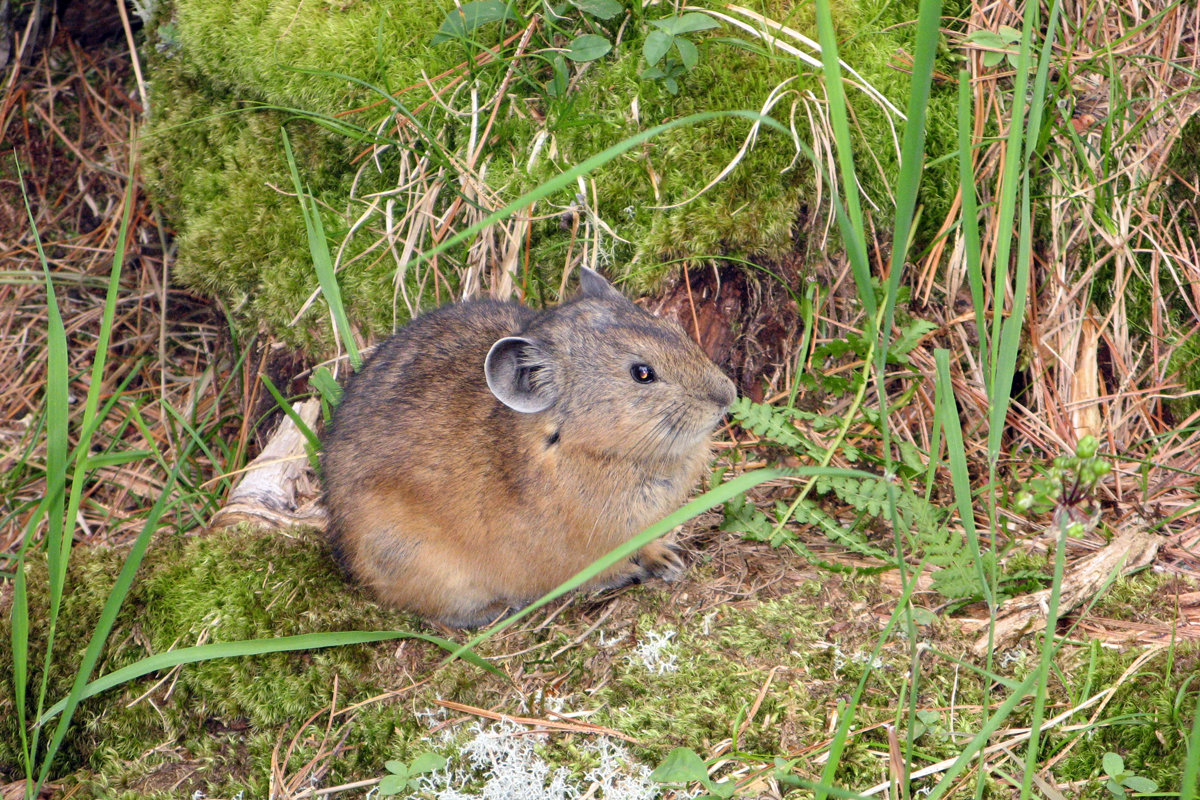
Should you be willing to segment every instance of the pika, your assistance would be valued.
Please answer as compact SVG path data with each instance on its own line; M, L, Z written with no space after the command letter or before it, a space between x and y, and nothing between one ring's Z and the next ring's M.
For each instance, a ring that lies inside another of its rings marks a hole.
M321 463L331 539L340 562L385 603L457 629L478 627L532 602L601 556L678 508L698 481L709 459L711 434L736 396L734 384L680 328L637 307L595 271L582 269L578 296L540 313L514 301L476 300L448 304L418 317L381 344L347 385L322 444ZM685 568L676 553L656 541L582 586L583 591L610 588L654 577L676 579Z

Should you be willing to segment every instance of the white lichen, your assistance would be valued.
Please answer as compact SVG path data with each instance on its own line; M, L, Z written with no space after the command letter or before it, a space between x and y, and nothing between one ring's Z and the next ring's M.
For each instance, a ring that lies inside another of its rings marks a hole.
M641 665L650 672L660 675L678 671L677 655L674 651L672 640L677 632L668 630L661 633L650 631L638 643L629 657L630 662Z
M659 785L650 780L650 769L633 758L621 743L600 735L579 740L581 755L594 764L581 777L573 778L567 766L553 766L537 750L549 734L531 733L526 727L506 721L485 726L476 721L456 731L460 739L467 737L454 753L447 754L446 768L421 777L421 793L442 800L628 800L653 800L661 794Z

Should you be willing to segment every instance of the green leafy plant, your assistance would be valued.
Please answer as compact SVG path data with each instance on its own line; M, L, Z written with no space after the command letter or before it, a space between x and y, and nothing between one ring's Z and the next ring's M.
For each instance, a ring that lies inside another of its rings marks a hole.
M435 46L449 41L464 40L478 29L493 23L508 20L519 20L518 16L509 5L501 0L473 0L450 10L438 31L432 38L430 43Z
M554 10L539 28L543 49L555 52L550 58L551 76L545 87L551 97L562 97L568 84L567 60L584 64L608 55L614 47L610 33L597 23L615 20L626 12L626 8L615 0L570 0L570 5L579 15L568 15L566 6ZM642 52L646 67L640 75L645 79L657 82L672 95L680 93L679 81L696 67L699 61L699 50L690 37L696 33L721 26L717 21L704 13L690 12L649 21L650 30L643 41ZM522 26L529 25L532 20L520 15L502 0L474 0L450 10L431 42L435 46L454 41L468 43L478 30L492 24L513 21ZM559 43L566 38L565 46Z
M935 323L916 317L910 317L896 321L897 334L886 350L885 363L891 366L907 366L910 362L909 354L919 345L924 337L938 327ZM843 337L826 342L814 348L811 359L814 364L821 364L850 356L866 359L873 353L874 339L866 333L851 332ZM847 377L839 374L828 374L821 371L803 372L797 379L800 387L810 391L821 391L839 396L854 391L867 377L860 371ZM911 288L899 286L895 302L901 304L908 302L911 297ZM872 277L871 284L876 303L884 301L878 279Z
M418 755L408 764L398 760L387 761L384 765L389 774L383 777L379 784L379 795L393 795L408 791L415 791L419 788L420 776L444 768L448 762L443 756L432 752L423 752Z
M656 29L648 33L643 44L643 56L648 66L640 75L645 79L657 81L673 96L679 93L679 80L692 70L699 61L699 49L687 36L701 31L719 27L718 22L706 15L695 11L650 22Z
M663 761L651 774L651 779L659 783L680 784L698 782L706 789L706 793L698 796L698 800L721 800L732 797L736 789L736 784L733 780L715 781L710 778L706 764L694 750L684 747L677 747L670 752Z
M1098 483L1111 472L1111 464L1098 456L1099 443L1095 437L1088 435L1079 440L1074 455L1056 457L1050 467L1034 478L1016 495L1015 503L1017 510L1036 514L1053 512L1055 524L1071 536L1078 537L1098 522L1099 508L1091 503L1091 499Z
M556 8L536 23L534 29L536 57L548 62L549 76L542 87L549 98L560 99L566 95L570 74L567 62L584 63L597 60L610 53L613 47L611 33L597 22L613 20L625 13L625 7L614 0L571 0L570 5L577 13L569 14L566 6ZM501 0L474 0L451 9L430 42L433 47L455 41L469 45L479 30L495 23L514 22L523 28L535 23L533 19L517 13L511 5Z
M991 68L998 66L1001 62L1007 60L1010 67L1014 68L1018 67L1019 46L1021 42L1022 32L1007 25L1000 25L997 31L985 30L977 30L966 37L965 41L983 49L982 58L985 66Z
M513 21L526 26L531 20L516 13L510 5L500 0L474 0L450 10L438 31L429 42L434 46L454 41L466 42L479 29L496 22ZM562 26L586 25L589 18L604 20L613 19L624 12L625 8L614 0L572 0L571 5L580 12L580 17L570 17L563 13L555 14L545 28L551 37L556 33L573 34L574 28ZM590 31L572 36L565 48L561 48L561 55L575 62L593 61L606 55L613 49L612 42L605 36Z
M567 45L565 57L577 62L586 62L595 60L608 54L613 46L609 39L595 33L585 33L574 36ZM612 20L626 12L624 6L614 0L571 0L571 5L587 16L602 20Z
M1114 797L1124 800L1130 791L1143 794L1158 792L1158 784L1153 780L1139 776L1131 771L1126 770L1123 758L1116 753L1106 752L1102 759L1102 767L1107 778L1104 785Z
M936 740L948 740L950 736L941 713L930 709L917 710L914 716L912 736L914 740L923 737Z
M933 574L932 587L950 601L969 602L982 597L980 564L987 575L999 567L995 553L988 551L974 557L963 535L951 527L948 512L916 491L889 479L860 473L853 475L818 475L812 483L813 492L790 503L776 501L771 514L740 496L725 503L722 529L740 533L749 540L769 542L773 547L786 546L815 563L820 563L786 525L792 522L817 528L831 540L860 555L880 561L882 569L895 562L895 557L877 536L877 526L897 521L910 554L938 568ZM731 416L740 426L795 456L819 460L826 451L800 432L797 421L818 432L836 431L843 423L835 418L791 408L770 406L739 397L731 409ZM1010 569L999 573L999 596L1009 597L1043 580L1045 576L1032 569ZM902 461L891 465L899 477L914 478L921 472L924 455L900 448ZM861 461L881 469L887 468L880 458L858 448L844 444L841 451L850 461ZM827 501L834 500L856 515L851 521L833 513Z

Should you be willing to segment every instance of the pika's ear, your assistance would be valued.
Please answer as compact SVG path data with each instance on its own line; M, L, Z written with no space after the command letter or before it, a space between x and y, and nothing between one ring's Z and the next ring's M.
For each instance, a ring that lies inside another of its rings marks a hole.
M599 273L586 267L580 267L580 278L581 296L600 299L629 301L617 290Z
M550 369L549 361L535 342L522 337L505 337L495 342L490 349L485 360L485 377L489 388L495 397L511 409L523 413L534 413L544 410L554 403L556 395L546 373L538 374Z

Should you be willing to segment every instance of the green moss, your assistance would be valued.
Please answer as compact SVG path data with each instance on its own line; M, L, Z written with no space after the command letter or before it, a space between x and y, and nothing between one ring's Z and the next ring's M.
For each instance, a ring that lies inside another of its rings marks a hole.
M593 710L587 720L621 730L645 745L634 750L647 766L656 764L676 745L703 752L736 735L739 752L769 755L799 752L829 737L829 717L865 674L866 684L853 738L839 769L839 781L858 789L886 778L887 731L865 728L878 723L894 724L904 742L907 712L896 700L916 691L918 709L937 710L916 742L916 758L928 762L954 757L963 744L950 733L978 730L985 682L972 671L926 653L914 675L908 642L898 634L884 643L877 663L867 665L892 597L876 578L826 575L773 599L720 604L697 614L698 596L674 600L660 588L640 587L623 594L603 628L592 630L597 607L579 599L550 625L533 625L483 645L482 654L495 657L520 688L461 663L435 670L444 653L426 642L388 643L191 664L174 674L151 676L93 699L82 705L56 771L75 797L176 797L199 789L212 796L267 795L272 759L286 757L289 776L320 754L336 680L338 710L364 702L352 715L335 716L331 735L343 745L330 762L324 786L379 776L384 761L438 748L453 758L455 744L430 742L429 727L415 715L437 710L436 698L544 718L556 710ZM148 654L193 644L327 631L412 628L411 617L383 610L339 577L319 536L238 530L205 537L164 539L152 548L104 653L101 672L119 668ZM1197 701L1196 686L1184 684L1200 663L1200 646L1179 646L1156 654L1135 673L1124 675L1140 650L1116 651L1096 645L1063 648L1051 681L1051 703L1078 703L1111 686L1119 687L1091 732L1051 730L1044 737L1047 758L1078 739L1054 773L1058 781L1087 781L1083 796L1091 796L1104 752L1120 752L1129 767L1171 790L1180 780L1179 754ZM49 698L62 696L123 557L119 551L78 548L72 557ZM576 739L554 736L537 749L542 757L580 777L597 757ZM18 775L11 686L4 681L0 696L0 777ZM671 630L675 670L657 672L636 655L634 647ZM940 651L962 655L968 639L949 622L916 630ZM1153 581L1121 583L1104 602L1135 604L1155 592ZM27 570L35 609L44 600L45 564L34 561ZM995 662L1003 677L1020 680L1032 666L1030 659ZM31 630L34 654L45 637L45 619L35 616ZM1015 728L1027 722L1029 703L1008 721ZM0 671L12 670L11 653L0 647ZM702 566L694 577L698 588L709 585ZM395 699L365 702L398 689ZM1004 694L992 685L993 709ZM0 636L8 639L6 613Z
M1113 752L1124 757L1127 770L1156 781L1161 791L1172 792L1180 789L1188 729L1200 698L1194 686L1181 689L1189 677L1194 677L1200 664L1200 648L1193 641L1164 649L1149 659L1134 673L1126 675L1134 653L1116 651L1096 645L1091 648L1087 666L1092 693L1114 685L1118 687L1099 717L1085 735L1058 735L1052 740L1059 748L1067 741L1078 740L1056 770L1057 777L1064 781L1088 781L1083 797L1096 798L1110 796L1103 787L1101 763L1105 752ZM1078 722L1084 722L1091 714L1080 714Z
M330 4L253 0L232 6L220 0L178 0L161 13L163 52L153 59L152 112L146 148L152 187L179 229L178 276L190 286L221 299L244 328L265 327L285 341L314 350L327 349L332 338L320 300L292 322L317 287L278 129L291 131L303 182L321 202L331 249L338 250L352 225L363 222L341 253L339 278L352 320L378 334L409 317L393 284L396 262L374 194L396 188L402 164L411 165L411 155L443 149L463 163L476 119L443 113L435 103L417 114L435 140L397 141L364 170L362 131L391 136L380 95L335 73L389 92L418 87L398 97L413 109L428 97L422 75L437 76L478 52L454 43L432 48L428 43L444 14L408 0ZM571 93L558 99L547 92L548 60L529 58L514 71L504 58L472 72L481 104L507 79L507 103L496 118L477 169L498 202L506 202L632 134L696 112L760 109L773 90L786 84L785 99L770 112L779 120L794 119L801 138L811 143L808 97L823 95L816 71L731 28L697 36L702 58L675 96L641 77L644 25L628 24L614 53L575 74ZM717 185L685 204L734 160L751 126L747 120L724 118L670 131L596 170L588 180L589 203L593 184L598 214L619 238L602 237L600 257L637 292L650 291L667 272L663 259L733 256L773 260L790 251L813 252L796 220L815 217L807 204L816 194L817 176L785 135L763 128L755 145ZM897 49L911 50L916 1L842 0L833 9L844 40L842 57L898 106L903 106L910 79L890 65ZM861 183L868 197L886 210L896 165L894 134L885 112L859 90L851 90ZM529 257L534 267L525 287L536 303L553 299L568 251L578 254L580 243L553 218L533 225ZM418 306L444 300L457 283L467 250L446 252L433 277L429 266L405 275L405 290ZM945 161L926 170L922 200L929 233L942 220L956 189L951 163ZM938 85L929 108L930 147L953 149L954 89ZM773 1L761 12L815 37L812 7ZM458 166L436 156L433 166L447 169L434 213L442 215L459 196ZM361 133L349 136L296 120L297 113L338 118ZM423 190L420 186L393 193L392 221L403 218ZM536 212L548 215L575 202L575 187L540 203ZM576 23L567 23L562 34L539 29L532 48L564 44ZM457 108L469 105L462 83L441 99ZM485 43L496 43L502 32L495 26L479 31ZM753 50L718 41L721 35L742 38ZM539 132L550 137L532 159Z
M1097 617L1142 622L1169 623L1177 615L1177 594L1194 591L1198 588L1196 581L1151 570L1144 570L1117 578L1089 613Z
M339 708L373 697L400 680L391 656L391 649L356 646L194 663L181 668L178 675L156 687L159 676L140 680L83 703L58 762L59 770L77 774L88 794L132 790L182 761L189 763L189 781L211 793L216 786L231 797L241 786L265 795L271 755L281 736L298 734L295 725L329 706L336 688ZM151 550L114 629L98 672L107 673L148 655L195 644L343 630L412 629L411 617L384 611L342 581L322 540L308 533L292 536L236 530L201 538L162 541ZM48 698L63 697L123 558L118 551L77 547L70 564ZM363 727L360 752L373 760L390 753L395 732L407 716L402 709L386 705L376 712L391 721ZM16 774L18 758L15 714L0 714L0 773ZM45 563L33 562L28 573L32 608L45 608ZM35 616L31 625L31 653L42 651L46 634L44 617ZM0 691L0 708L12 708L11 686L6 680ZM418 663L432 666L441 651L427 647ZM0 668L11 669L10 655L5 650ZM35 670L30 685L36 687L41 675Z

